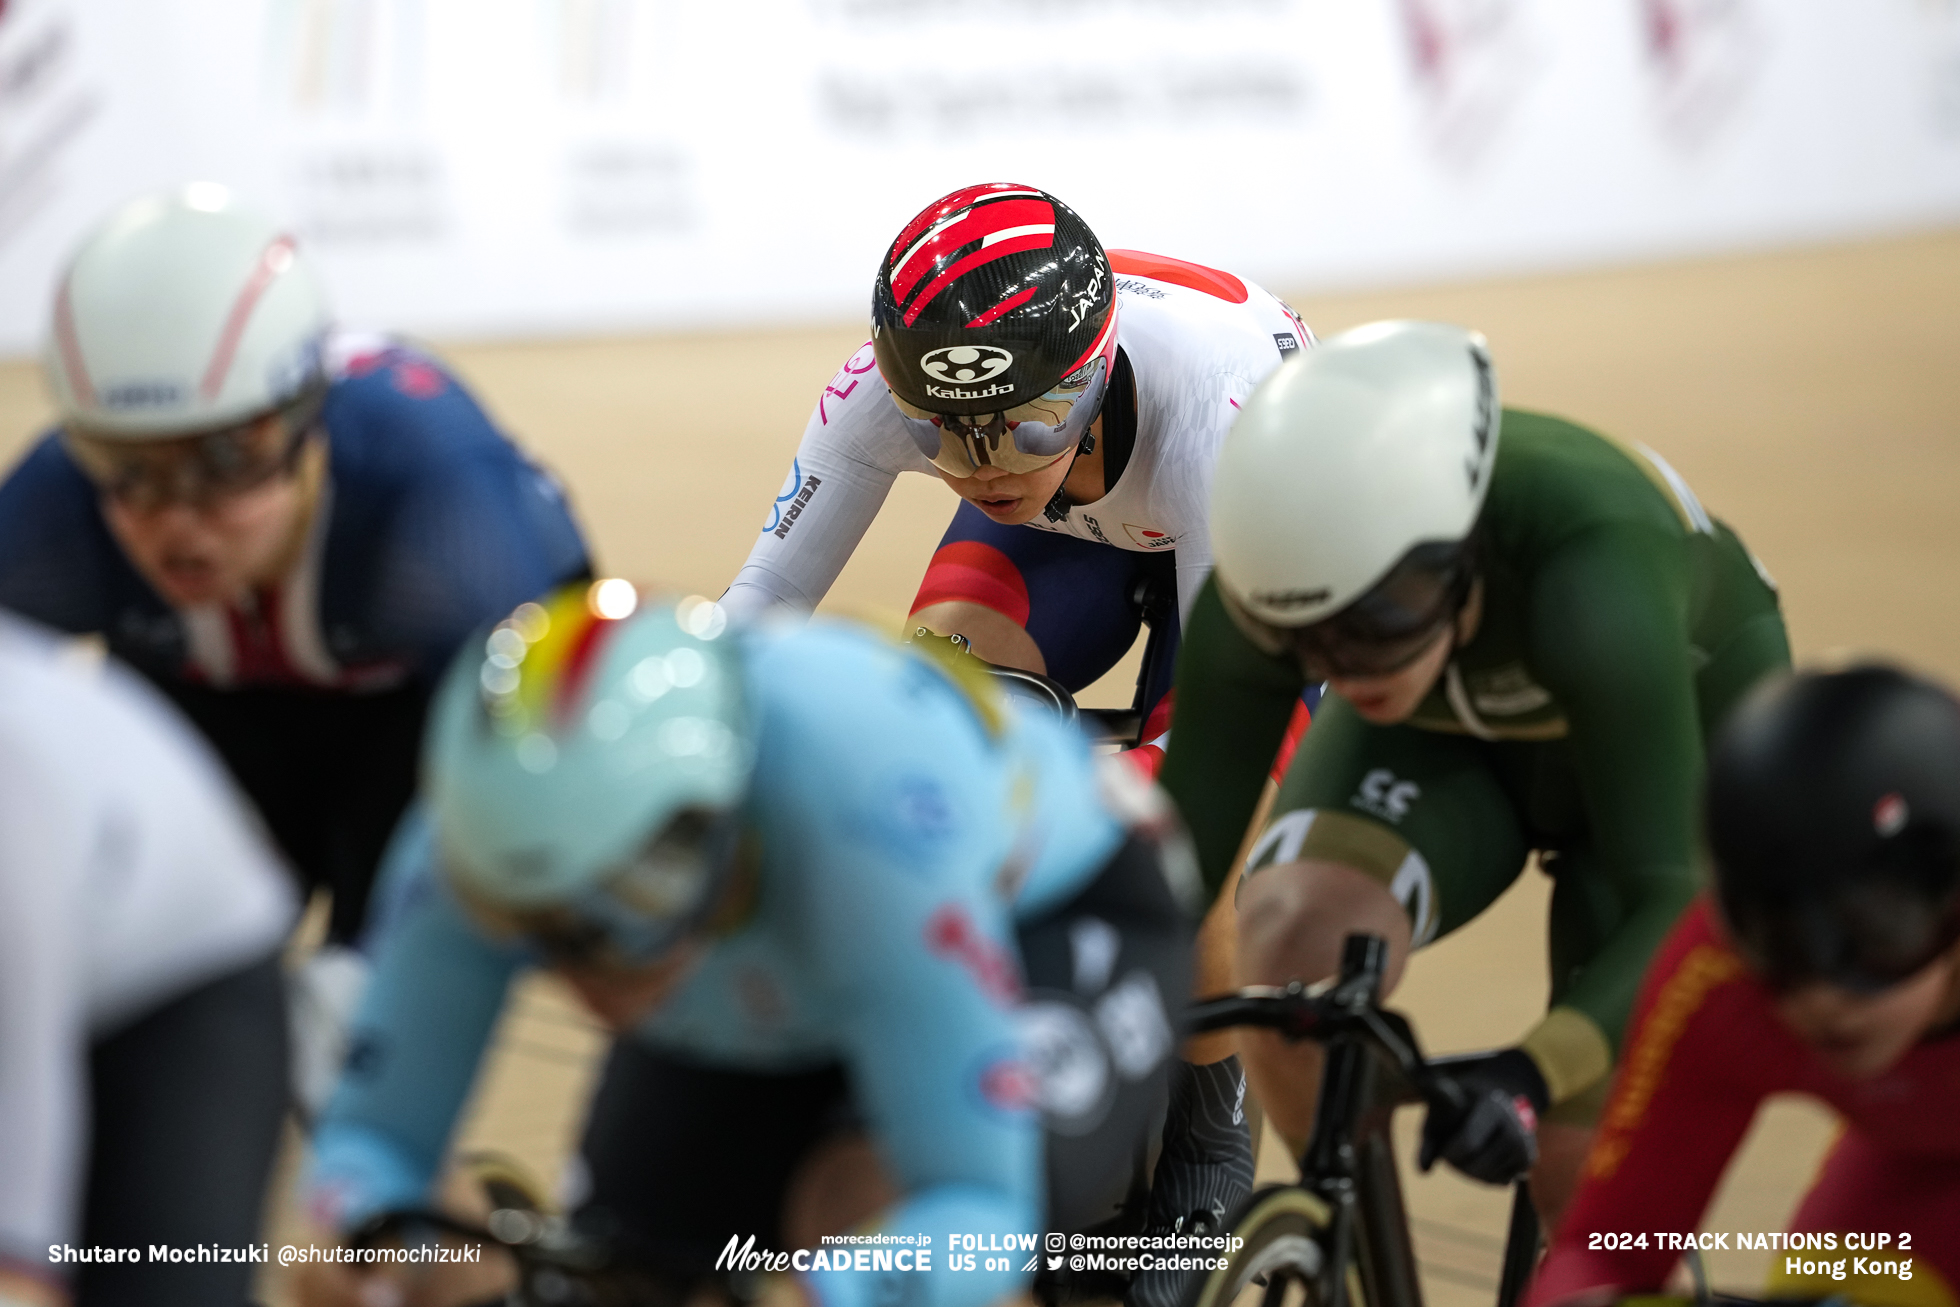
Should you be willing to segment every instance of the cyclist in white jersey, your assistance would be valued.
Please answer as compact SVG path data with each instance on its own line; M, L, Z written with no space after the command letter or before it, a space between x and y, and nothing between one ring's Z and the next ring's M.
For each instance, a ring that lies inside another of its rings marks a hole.
M1216 451L1245 398L1271 370L1314 340L1300 317L1275 296L1228 273L1161 256L1104 248L1080 217L1053 196L1026 186L987 183L944 195L906 224L882 260L874 289L872 338L849 358L819 396L785 485L723 603L737 613L810 610L825 596L903 470L939 475L963 499L911 605L914 624L966 636L981 659L1044 673L1077 692L1111 669L1149 621L1153 639L1138 700L1145 722L1134 758L1153 772L1170 725L1169 693L1179 627L1212 566L1206 514ZM1249 1189L1253 1165L1243 1117L1243 1076L1225 1045L1188 1053L1216 1060L1179 1069L1149 1216L1154 1228L1218 1218ZM1170 1301L1178 1277L1150 1276L1136 1284L1133 1301ZM1226 984L1230 968L1207 968L1201 955L1198 972Z
M939 475L964 499L914 599L913 616L920 624L964 634L987 661L1045 672L1076 691L1101 676L1134 643L1140 620L1132 595L1141 580L1173 574L1177 617L1187 612L1212 564L1205 513L1216 450L1245 396L1273 368L1314 339L1297 314L1275 296L1228 273L1171 258L1102 247L1080 218L1053 197L1026 187L997 184L963 189L934 202L901 232L879 270L873 338L852 355L820 394L787 480L723 603L739 614L774 608L808 612L825 596L903 470ZM1168 687L1177 622L1172 617L1158 685L1145 687L1145 709L1154 708ZM1146 743L1163 733L1166 711L1145 732Z
M277 953L296 911L289 880L209 748L131 673L64 649L40 629L0 615L0 1304L156 1307L244 1303L253 1267L248 1260L154 1260L150 1248L244 1250L254 1246L286 1099L285 1012ZM132 1249L141 1260L104 1260L111 1251Z

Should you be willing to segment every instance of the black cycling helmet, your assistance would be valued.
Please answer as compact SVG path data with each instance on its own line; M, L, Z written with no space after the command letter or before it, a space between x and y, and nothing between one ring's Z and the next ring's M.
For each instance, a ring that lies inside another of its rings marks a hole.
M1061 201L1033 187L998 182L964 188L942 197L913 218L895 239L880 265L872 305L872 342L880 371L922 452L947 471L963 477L989 462L1019 472L1051 461L1077 446L1099 410L1115 350L1115 287L1104 248L1083 221Z
M1711 752L1704 817L1720 906L1741 952L1772 986L1785 990L1818 981L1872 993L1908 979L1960 939L1960 704L1938 686L1886 666L1861 666L1844 672L1800 674L1760 691L1740 708Z

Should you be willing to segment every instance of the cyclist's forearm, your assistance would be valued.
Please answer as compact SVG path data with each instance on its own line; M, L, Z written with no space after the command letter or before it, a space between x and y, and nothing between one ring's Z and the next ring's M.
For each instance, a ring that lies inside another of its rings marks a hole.
M1251 649L1224 611L1213 583L1199 596L1180 651L1176 695L1178 721L1158 779L1178 806L1192 835L1208 891L1215 892L1223 882L1245 834L1305 677Z
M1685 868L1667 875L1644 878L1642 897L1592 957L1581 967L1569 988L1560 996L1560 1006L1571 1008L1592 1021L1615 1049L1621 1046L1623 1034L1643 977L1661 943L1693 897L1696 888Z

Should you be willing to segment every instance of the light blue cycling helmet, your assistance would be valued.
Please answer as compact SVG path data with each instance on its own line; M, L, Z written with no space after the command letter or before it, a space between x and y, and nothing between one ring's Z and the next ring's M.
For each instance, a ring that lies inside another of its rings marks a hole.
M653 960L710 912L732 857L737 811L747 790L754 757L737 651L721 607L697 596L669 603L645 600L628 581L610 579L564 588L541 602L524 604L457 660L438 693L427 742L425 788L448 878L467 906L491 927L525 935L558 960L629 964Z

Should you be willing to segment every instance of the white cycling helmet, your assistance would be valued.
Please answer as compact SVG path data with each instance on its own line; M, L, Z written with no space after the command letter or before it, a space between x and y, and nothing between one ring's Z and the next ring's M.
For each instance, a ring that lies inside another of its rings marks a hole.
M1369 324L1334 336L1276 371L1253 393L1223 446L1215 472L1210 521L1220 590L1240 627L1270 653L1291 649L1321 675L1366 675L1390 671L1419 655L1467 595L1473 564L1469 542L1488 488L1498 437L1500 403L1485 343L1479 334L1443 323L1396 321Z
M290 402L321 374L320 351L328 319L321 285L294 240L269 218L239 204L224 186L196 183L134 200L118 210L82 245L59 281L44 363L64 425L99 438L145 440L231 426Z

